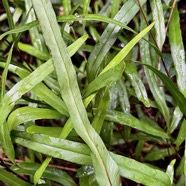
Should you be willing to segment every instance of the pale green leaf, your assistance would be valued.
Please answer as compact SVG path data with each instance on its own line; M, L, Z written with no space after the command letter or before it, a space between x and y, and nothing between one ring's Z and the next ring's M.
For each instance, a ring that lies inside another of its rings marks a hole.
M66 172L55 168L49 167L48 166L43 174L43 177L47 179L49 179L66 186L77 186L77 185L73 180ZM18 163L18 164L10 168L18 174L30 175L30 176L34 175L35 171L39 168L40 164L35 163L21 162L23 163Z
M144 35L148 33L150 29L154 26L154 23L151 23L151 24L137 35L119 52L106 67L102 70L100 74L106 73L105 72L119 64L127 55L134 46Z
M121 28L112 24L109 24L104 31L102 35L97 43L94 48L89 57L87 67L88 75L88 79L91 81L99 74L102 69L99 69L102 63L104 58L116 40L118 35ZM123 5L114 18L114 19L123 23L127 25L139 10L139 6L137 4L135 0L131 0L129 1L128 1ZM147 0L142 0L140 4L144 4L146 1Z
M9 127L9 129L10 131L19 125L25 122L34 120L43 119L58 119L62 117L62 115L58 112L54 110L50 109L40 108L31 107L27 106L29 107L22 107L15 110L11 113L9 117L7 122Z
M171 50L171 54L173 59L175 72L176 72L177 82L177 84L180 90L186 98L186 75L185 77L186 71L185 53L182 39L182 35L180 25L180 20L177 5L174 7L174 9L169 27L169 39Z
M162 47L164 43L166 34L165 27L164 14L162 5L162 1L160 0L150 0L151 8L154 22L155 22L156 37L156 41L158 46L161 51L162 49Z
M126 113L124 113L116 111L111 110L109 111L108 111L106 116L106 120L111 121L125 125L139 130L148 134L156 136L161 138L169 138L167 134L164 132L155 128L149 124L144 122L142 122L130 114Z
M0 168L0 180L7 184L11 186L29 186L33 185L29 183L25 181L24 181L13 174L9 172L2 168Z
M119 172L118 168L116 164L110 156L105 146L100 137L94 130L91 126L89 122L87 114L84 106L82 100L79 88L78 87L75 70L72 64L71 60L69 56L58 26L55 14L52 7L51 2L44 0L39 1L33 0L33 5L40 23L41 28L44 34L45 41L51 52L53 62L56 73L61 91L61 95L68 109L70 116L71 120L76 131L89 146L99 162L96 166L99 166L103 173L104 177L102 177L102 180L98 180L101 184L103 180L109 180L105 182L115 185L119 185Z
M173 159L170 163L167 168L166 173L170 178L171 182L171 184L173 184L174 174L174 166L176 162L176 159Z

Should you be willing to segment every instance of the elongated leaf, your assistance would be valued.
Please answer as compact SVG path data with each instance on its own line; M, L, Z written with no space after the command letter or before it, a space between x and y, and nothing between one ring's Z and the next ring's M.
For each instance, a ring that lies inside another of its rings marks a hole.
M17 109L11 113L8 119L8 122L9 130L11 130L13 129L20 124L25 122L40 119L57 119L62 117L62 115L56 111L55 111L51 109L37 108L31 107L27 106L29 107L22 107Z
M123 80L121 79L120 81L116 82L116 86L118 91L118 95L120 103L120 105L122 109L123 112L128 113L130 112L130 107L128 94L126 88L126 86Z
M181 127L180 127L178 135L175 142L176 143L176 147L178 147L182 144L186 137L185 131L186 129L186 121L185 118L181 124Z
M153 19L155 23L156 37L156 41L159 48L161 51L164 42L165 40L166 33L165 28L165 24L163 10L162 4L161 0L151 0L150 3L151 3L151 7L153 16Z
M43 173L47 167L50 162L52 158L52 157L49 156L47 157L46 158L39 168L37 169L34 175L34 185L36 185L39 180L43 174Z
M102 185L119 185L119 172L118 168L116 164L110 156L104 144L99 136L90 125L86 111L82 101L80 91L78 87L75 71L69 56L67 52L65 44L63 40L57 23L55 14L52 7L51 2L44 0L39 1L33 0L33 5L40 23L41 28L44 34L44 37L47 45L51 51L52 58L58 79L59 84L61 91L61 95L68 109L70 116L71 120L76 131L89 146L99 162L96 166L98 166L102 171L102 178L97 181Z
M57 138L55 138L40 134L36 134L32 135L26 133L20 132L14 132L13 134L14 138L13 138L15 142L30 149L34 150L47 155L65 160L79 164L85 164L92 165L91 160L89 154L90 154L90 150L84 145L79 143L66 140Z
M173 83L171 79L170 79L164 74L160 71L156 69L149 65L145 64L142 64L147 67L155 73L162 81L173 96L176 102L180 109L186 117L186 106L185 108L186 103L186 99L183 94L179 91L175 84Z
M8 22L10 28L13 29L14 27L13 17L11 12L9 4L7 0L2 0L3 5L6 11ZM16 35L13 35L13 39L15 40Z
M52 64L50 65L47 64L50 62L46 63L39 67L33 72L28 76L22 80L17 83L12 89L7 92L1 101L0 106L0 115L3 117L0 117L0 125L2 125L5 120L10 112L13 108L15 104L16 101L21 98L22 95L29 91L36 85L41 82L44 78L52 72L53 68L52 69ZM44 69L46 70L43 70Z
M66 186L77 186L77 185L73 180L66 172L55 168L49 167L48 166L43 174L43 177L47 179L49 179ZM34 175L35 171L39 168L40 164L35 163L31 163L23 162L24 163L19 163L15 166L11 167L12 170L18 174L31 175L31 176Z
M108 111L106 116L105 119L109 121L111 121L125 125L137 129L146 133L152 135L165 138L169 138L167 134L165 132L158 130L150 125L144 122L142 122L130 114L109 110L111 111Z
M154 161L159 160L166 157L170 155L173 155L175 152L176 151L172 148L158 149L160 148L155 148L149 152L144 158L145 160L150 161Z
M43 60L48 60L50 59L50 55L48 53L41 51L34 47L30 45L21 43L20 41L18 44L19 49L33 56ZM74 55L77 51L84 43L87 40L88 36L87 34L83 36L78 39L66 49L68 50L70 56Z
M4 123L0 125L0 139L2 146L2 148L7 157L13 162L14 162L15 158L14 148L11 140L10 134L7 123L6 122L5 120Z
M86 21L90 20L91 21L100 21L114 24L121 27L125 28L125 29L130 31L134 33L136 33L136 32L125 24L117 20L112 19L105 16L93 14L84 14L80 15L76 14L74 15L62 16L58 16L57 19L58 22L76 21L86 20Z
M63 157L61 154L61 149L66 149L70 150L68 152L71 156L71 152L78 151L79 153L77 157L79 157L78 162L79 163L84 165L86 160L89 165L93 165L92 164L90 157L90 149L85 145L75 142L64 140L57 138L52 138L45 135L42 135L40 140L40 135L29 135L24 132L13 131L15 132L13 133L16 143L20 144L27 147L27 146L32 149L38 148L34 145L36 144L41 148L37 149L41 152L45 151L46 154L52 154L53 152L51 149L53 149L56 157L61 159L66 158L66 152ZM126 157L114 154L115 153L110 153L113 158L119 166L120 170L120 174L124 177L145 185L154 185L171 186L169 176L168 178L167 174L157 169L152 168L149 166ZM50 150L49 151L48 146L43 145L42 146L43 142L47 143L49 142L55 146L55 148L52 146ZM68 161L74 162L74 156L71 160L69 156ZM32 141L35 140L37 141L37 143ZM52 140L51 142L49 141ZM86 154L86 159L85 157ZM32 168L31 166L30 169Z
M0 168L0 180L7 184L9 184L11 186L29 186L33 185L29 183L25 181L24 181L21 179L17 177L13 174L7 171L2 168Z
M174 111L170 126L170 129L169 133L171 133L176 129L180 122L183 116L183 114L180 110L179 107L176 107Z
M145 87L140 78L135 67L132 63L127 63L126 66L125 72L129 78L134 89L137 97L139 100L143 102L146 107L149 107L150 105L149 98L148 100L147 93Z
M2 74L1 85L2 83L1 91L1 95L0 99L1 101L5 93L5 86L8 73L8 68L11 61L12 55L14 45L13 43L9 52L5 67Z
M155 100L157 106L160 111L164 117L167 125L167 128L169 128L170 116L169 109L167 106L165 99L165 95L163 90L159 87L157 78L156 77L153 72L148 69L149 68L144 67L146 77L151 91ZM150 46L148 43L143 40L141 40L140 43L140 48L141 60L146 64L153 65L153 61L151 57ZM141 15L141 30L147 27L143 17ZM148 41L149 41L149 37L147 33L147 35L143 37ZM144 6L144 11L146 11L146 6Z
M6 36L10 34L18 33L26 31L32 28L33 28L33 27L38 25L38 21L33 21L33 22L26 24L23 25L13 29L4 33L0 35L0 40L1 40Z
M88 96L102 88L110 85L114 82L119 80L121 77L122 73L124 69L124 63L121 63L115 67L110 69L106 72L100 75L95 79L91 82L85 90L85 94L82 96L87 97L88 97Z
M4 120L3 122L0 126L0 139L2 147L2 148L4 152L11 161L14 161L15 157L14 153L14 149L13 145L11 141L10 135L8 129L7 123ZM13 43L9 52L8 57L6 62L5 67L2 74L2 79L1 83L2 83L1 91L1 95L0 99L2 102L5 92L6 82L8 73L8 69L12 56L12 54L14 45ZM5 1L4 2L5 4Z
M43 38L38 27L34 27L30 29L29 28L29 32L33 46L39 50L39 51L46 52L47 50L44 43ZM27 23L30 23L36 21L36 16L34 10L32 6L32 1L28 0L25 0L25 5L26 13L28 14Z
M109 105L109 100L110 102L108 87L105 91L103 96L99 104L97 109L96 114L93 121L92 120L92 125L94 129L95 129L98 134L100 134L102 126L103 126L103 121L104 123L106 113Z
M175 159L171 161L167 168L166 174L170 177L171 183L172 184L173 184L174 174L174 165L176 161L176 159Z
M183 44L181 31L180 26L179 12L178 11L177 4L174 8L174 9L169 27L169 38L171 49L171 54L173 59L174 65L175 70L177 79L177 84L180 90L186 98L186 78L185 76L186 72L185 53Z
M21 98L21 96L30 90L36 85L44 79L47 75L51 73L51 69L52 70L50 66L48 68L48 63L45 63L24 79L16 84L12 89L7 92L1 101L0 106L0 115L3 117L0 117L1 137L1 141L3 145L3 149L6 154L10 159L10 160L14 161L14 151L9 134L7 126L5 122L6 119L9 113L10 113L14 106L16 101ZM43 71L43 66L46 71Z
M113 59L101 72L100 74L102 74L106 72L108 70L114 67L120 63L127 55L134 46L144 35L148 33L149 30L153 27L154 23L150 23L152 24L150 25L142 31L136 36L121 50Z
M49 89L42 83L40 83L37 85L32 90L36 95L54 108L59 112L64 115L68 116L68 111L67 113L66 108L63 101L57 96ZM86 35L84 35L67 48L68 51L70 56L72 56L75 52L75 51L79 49L83 43L84 43L88 36ZM10 64L9 66L9 70L14 73L15 73L23 79L24 78L29 75L29 72L26 70L17 66ZM49 68L47 67L53 68L52 72L54 70L51 59L50 61L49 59L48 63L46 63L46 65L45 69ZM3 67L6 65L4 63L0 63L0 66Z
M89 57L87 66L88 76L89 80L92 81L95 77L98 73L99 74L102 69L99 69L105 56L112 46L116 40L120 30L120 27L116 26L112 24L109 24L103 33L97 44L95 46ZM127 25L134 16L139 10L139 8L135 0L129 0L131 1L127 1L118 12L114 18L116 20L126 24ZM146 1L147 0L142 0L141 2L142 6Z
M59 137L60 134L62 129L61 127L48 127L44 126L46 127L33 125L29 127L25 130L30 134L43 134L53 137Z
M29 54L42 60L48 60L50 59L50 55L44 52L39 50L36 48L34 48L34 47L27 44L25 44L20 42L19 41L18 46L20 50L28 53Z
M169 177L163 172L159 170L155 169L152 168L144 164L138 162L132 159L122 156L111 153L111 154L114 159L118 164L120 168L120 175L124 177L132 180L138 183L140 183L144 185L159 186L171 186L171 183Z
M89 14L85 14L80 15L74 15L58 16L57 19L58 22L62 22L79 21L83 20L92 21L101 21L109 23L115 24L128 30L134 33L136 33L136 32L125 24L120 22L120 20L117 20L111 19L107 17L101 15ZM18 33L23 32L32 28L36 26L38 26L38 21L36 20L18 27L15 28L0 35L0 40L1 40L6 36L10 34Z

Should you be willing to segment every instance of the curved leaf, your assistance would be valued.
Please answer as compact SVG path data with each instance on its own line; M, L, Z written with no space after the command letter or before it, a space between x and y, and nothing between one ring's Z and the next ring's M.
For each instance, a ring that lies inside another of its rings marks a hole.
M126 113L118 112L119 111L115 111L109 110L111 111L108 111L106 116L105 119L109 121L111 121L125 125L126 125L139 130L148 134L153 135L159 137L165 138L169 138L167 134L164 132L153 127L149 124L144 122L142 122L130 114Z
M151 24L137 35L119 52L105 68L101 71L100 75L104 73L108 70L114 67L120 63L127 55L134 46L144 35L148 33L148 32L154 25L154 23L151 23Z
M177 84L180 90L186 98L186 76L185 78L186 70L185 53L182 39L182 35L180 27L180 21L179 14L178 10L177 5L175 5L171 20L169 27L169 38L171 50L171 54L173 59L174 65L175 70L177 79Z
M8 119L8 123L9 129L10 131L19 125L20 124L29 121L41 119L57 119L62 117L62 115L58 112L54 110L50 109L38 108L27 106L29 107L22 107L15 110L11 113Z
M43 174L43 177L47 179L49 179L66 186L77 186L77 185L73 180L66 172L55 168L49 167L48 166ZM18 174L30 175L33 176L35 172L40 166L41 165L37 163L33 163L23 162L24 163L19 163L10 168Z
M83 144L66 140L47 136L42 134L35 134L31 135L24 132L16 132L14 131L13 135L13 139L16 143L28 148L47 155L50 156L61 159L79 164L88 165L92 165L91 159L89 155L90 151L88 147Z
M96 92L97 91L102 88L110 85L114 82L119 80L121 77L122 73L124 69L124 63L120 63L119 65L115 66L115 67L110 69L106 72L100 75L95 79L91 82L85 90L85 95L84 93L83 97L87 97L91 95L91 94Z
M157 186L171 186L171 183L169 178L167 174L157 169L154 169L147 165L141 163L129 158L111 153L111 154L114 159L118 164L120 168L120 175L131 180L133 180L138 183L140 183L144 185Z
M165 100L165 94L163 90L159 87L157 78L156 77L153 72L148 69L149 68L144 67L145 73L150 89L152 93L157 106L160 111L166 120L167 128L169 128L170 118L170 112ZM140 43L140 50L141 60L145 63L151 65L153 65L154 60L152 59L151 55L150 47L149 43L148 43L143 40L141 40ZM144 18L141 18L141 29L142 31L145 27L146 29L146 24L144 20ZM147 33L147 35L143 37L148 41L149 41L149 37ZM147 7L148 6L144 6L144 10L146 11Z
M94 48L90 55L88 60L87 69L88 73L87 74L90 81L90 82L94 80L95 77L102 69L99 69L100 67L104 58L116 40L120 30L120 27L116 26L112 24L109 24L105 30L97 43ZM126 24L127 25L134 16L139 10L139 8L135 0L129 0L131 1L127 1L118 12L114 18L116 20ZM143 4L147 1L145 0L141 0L141 4Z
M31 186L33 185L29 183L25 181L24 181L21 179L17 177L13 174L7 171L2 168L0 168L0 180L7 184L9 184L11 186Z
M153 19L155 23L156 37L156 41L159 48L161 51L164 42L165 40L166 33L165 28L164 14L161 0L150 0L151 6L153 17Z
M57 75L58 81L61 91L61 95L68 109L74 128L78 134L89 146L96 157L98 162L95 166L99 166L100 170L102 170L102 178L97 181L102 185L119 185L119 172L118 168L116 164L110 156L103 142L100 137L91 126L83 103L77 81L76 74L75 70L73 66L70 58L67 52L67 50L59 28L53 8L50 1L42 0L41 1L33 0L33 5L38 18L39 19L41 28L44 34L44 38L48 47L50 49L54 66Z
M174 84L170 78L169 78L164 74L160 71L156 69L149 65L145 64L142 65L146 66L156 74L162 81L173 96L173 97L175 100L180 109L185 116L186 116L186 106L185 108L186 103L186 99L183 94L179 91L175 84Z

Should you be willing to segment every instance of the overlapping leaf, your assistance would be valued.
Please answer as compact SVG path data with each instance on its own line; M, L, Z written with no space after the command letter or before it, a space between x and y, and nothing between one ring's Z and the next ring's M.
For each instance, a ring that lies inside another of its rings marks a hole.
M77 83L76 74L74 68L72 64L69 56L67 52L65 44L61 36L60 32L52 6L50 2L45 0L39 1L33 0L33 5L39 20L41 28L43 32L46 43L51 51L52 59L54 63L55 70L57 75L59 84L61 91L61 95L68 109L70 116L71 120L76 131L89 146L96 157L96 158L99 163L95 164L97 165L101 171L102 175L101 179L98 177L98 182L102 185L119 185L119 172L118 168L116 164L110 156L100 137L94 130L90 125L85 108L82 101L79 89Z

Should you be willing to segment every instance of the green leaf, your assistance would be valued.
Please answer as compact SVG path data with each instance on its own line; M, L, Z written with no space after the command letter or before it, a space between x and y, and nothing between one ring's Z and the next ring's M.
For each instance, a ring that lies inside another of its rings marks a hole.
M121 27L126 29L134 33L136 33L136 32L125 24L120 22L119 20L115 20L101 15L89 14L83 14L81 15L72 15L58 16L57 19L58 22L62 22L79 21L83 20L90 21L101 21L109 23L114 24ZM21 26L19 26L0 35L0 40L1 40L6 36L10 34L18 33L23 32L27 30L31 29L36 26L38 26L38 21L36 20L29 23L25 24Z
M145 64L142 64L147 67L155 73L162 81L170 92L175 100L180 109L185 116L186 116L186 106L185 108L186 103L186 99L183 94L179 91L175 84L174 84L170 78L169 78L164 74L160 71L156 69L149 65Z
M27 128L26 127L26 131L30 134L43 134L53 137L59 137L60 133L61 133L62 127L55 127L39 126L33 125L31 126Z
M149 166L142 163L138 162L134 160L120 155L116 155L112 153L111 154L114 159L118 164L120 168L120 172L121 176L125 177L138 183L140 183L144 185L159 186L171 186L171 183L169 178L167 174L157 169L152 168Z
M8 22L10 29L12 29L16 26L14 26L13 18L10 8L9 4L7 0L2 0L2 1L4 8L6 11ZM15 40L16 35L13 35L13 39Z
M50 55L42 51L40 51L36 48L27 44L25 44L20 42L19 41L18 46L20 50L28 53L29 54L42 60L48 60L50 59Z
M84 165L92 165L92 163L90 157L90 152L89 148L85 145L80 143L74 142L67 140L56 138L41 134L33 134L33 135L23 132L14 131L12 134L15 142L16 143L28 148L47 155L53 157L61 159L79 164Z
M162 49L162 47L164 43L166 34L165 26L164 15L162 4L161 0L150 0L151 8L154 22L155 22L156 37L156 41L158 46L161 51Z
M122 109L123 112L128 113L130 112L130 106L129 99L126 86L124 81L125 80L121 79L117 82L116 83L116 89L118 90L118 94L120 105ZM114 90L113 93L114 95Z
M0 139L2 147L2 148L4 152L11 161L14 161L15 157L14 153L14 149L13 145L11 141L10 135L6 121L2 121L1 125L0 126ZM6 62L5 67L2 74L1 84L2 84L1 90L1 94L0 99L2 103L3 97L4 99L6 83L8 72L8 67L9 67L12 56L12 54L14 45L13 43L9 52L8 57ZM3 3L7 3L6 1Z
M39 67L27 77L20 81L9 90L5 95L1 101L0 106L0 115L3 117L0 117L0 126L2 130L1 129L2 136L6 134L6 138L3 138L1 139L3 144L4 144L4 149L7 156L12 160L14 159L13 147L11 143L10 136L8 138L7 126L3 126L5 125L5 121L7 117L13 108L15 104L16 101L21 98L22 95L29 91L36 85L42 81L46 76L50 74L52 69L50 64L49 66L47 62L46 63ZM7 141L6 142L4 141L7 137ZM45 70L42 69L44 68Z
M114 67L120 63L127 55L134 46L144 35L148 33L150 29L154 26L154 23L151 23L151 24L137 35L119 52L106 67L102 70L100 74L102 74L108 70Z
M180 110L179 107L176 107L173 113L173 115L170 126L170 130L169 133L171 134L178 126L183 116L183 114Z
M94 168L91 166L81 166L77 171L76 177L78 177L78 178L87 176L95 174L94 173Z
M180 24L179 12L178 11L177 5L175 5L174 10L172 15L171 20L169 27L169 39L171 50L171 54L173 59L175 72L176 72L177 82L177 84L180 90L185 97L186 97L186 79L185 75L186 71L185 54L181 31Z
M167 168L166 173L170 178L171 182L171 184L173 184L174 174L174 166L176 162L176 159L173 159L170 163Z
M68 161L74 162L78 163L82 165L86 165L87 164L92 165L92 163L90 157L90 152L89 148L85 145L79 143L61 139L49 137L45 135L29 135L24 132L22 132L14 131L13 135L16 143L20 144L24 146L38 151L49 155L53 154L55 158L65 159ZM110 153L112 157L116 162L119 165L120 171L121 176L132 180L138 183L140 183L146 185L152 185L156 186L157 184L163 186L171 186L169 176L168 178L167 174L157 169L151 167L142 163L136 161L132 159L112 153ZM77 153L77 159L73 156L71 156L74 151ZM67 149L68 155L67 157L67 153L64 153L63 149ZM65 154L60 154L63 153ZM32 168L31 166L30 169Z
M185 118L181 124L181 127L180 127L178 135L175 142L177 148L178 147L184 142L184 141L186 137L186 132L185 134L186 126L186 121Z
M143 84L137 71L135 66L132 63L128 62L127 64L126 62L126 67L125 72L129 78L133 87L134 88L136 97L141 101L142 101L145 106L148 107L150 106L150 104L147 94L144 84Z
M0 126L3 124L9 113L10 113L14 106L16 101L21 98L21 96L32 89L39 83L48 75L52 72L53 68L52 67L52 63L50 66L50 59L49 61L45 63L39 67L33 72L28 76L24 78L24 79L20 81L9 90L5 95L1 101L0 106L0 115L4 117L0 117Z
M111 85L113 82L117 81L121 78L123 70L124 70L124 63L120 63L119 65L115 66L115 67L110 69L106 72L102 74L101 74L95 79L91 82L85 90L85 94L82 96L86 98L87 97L104 87Z
M117 111L111 110L109 111L108 111L106 116L105 119L109 121L111 121L125 125L134 128L151 135L164 138L169 138L167 134L164 132L155 128L149 124L145 122L142 122L130 114L126 113L119 112Z
M163 90L159 87L157 78L156 77L152 71L145 67L144 67L146 78L152 94L155 100L157 106L159 110L162 114L165 119L167 126L167 128L169 128L170 116L169 108L168 107L165 100L165 95ZM151 56L152 56L149 43L143 40L141 40L140 43L140 51L141 59L143 63L148 64L152 66L154 63L154 61ZM141 16L141 30L142 30L147 27L144 19L142 15ZM149 41L149 37L147 33L147 35L143 37L148 41ZM145 13L147 8L145 5L144 8Z
M90 81L90 82L95 78L97 74L99 74L102 69L99 69L102 63L104 58L116 40L118 35L119 35L120 27L112 24L109 24L105 30L97 43L94 48L89 57L87 67L87 71L88 78ZM139 6L137 4L135 0L129 0L131 1L127 1L118 12L114 18L116 20L126 24L127 25L139 10ZM142 0L141 2L142 6L146 1L147 0Z
M0 35L0 40L1 40L6 36L10 34L18 33L26 31L38 25L38 21L34 21L27 24L23 24L25 25L20 26L8 31L3 33L3 34Z
M99 166L102 171L104 176L98 182L102 185L101 183L109 183L108 185L119 185L119 172L118 168L116 164L110 156L103 142L100 137L91 126L89 122L88 118L81 96L78 86L77 82L76 73L69 56L63 39L61 35L59 27L57 23L56 17L54 12L50 1L42 0L41 1L33 0L33 5L40 23L41 28L44 34L45 41L51 52L53 62L55 70L57 75L58 81L61 91L61 95L68 109L70 116L70 118L73 124L74 128L78 134L88 145L92 151L95 155L99 163L95 166Z
M47 53L47 49L44 42L43 38L40 32L39 27L34 27L30 29L29 28L29 33L32 43L34 47L35 48L39 51L44 52L42 53ZM27 22L28 23L36 20L36 16L34 10L32 6L32 1L28 0L23 1L25 2L25 7L27 15L28 15ZM41 61L37 59L37 64L38 66L43 63L41 62L43 61Z
M162 159L166 157L174 154L175 153L175 149L171 148L159 149L160 148L155 148L149 152L144 158L146 161L154 161Z
M103 96L102 97L99 104L97 109L96 112L95 116L92 122L92 126L98 134L100 134L102 126L103 126L103 123L105 119L105 115L106 115L109 104L110 99L109 95L109 91L107 87L106 89Z
M47 167L50 162L52 158L49 156L48 156L41 165L36 171L34 175L34 185L36 185L39 180L43 174L43 173Z
M22 123L29 121L41 119L57 119L62 117L62 115L58 112L54 110L50 109L38 108L31 107L29 106L27 107L22 107L15 110L11 113L8 119L8 123L9 129L10 131Z
M6 120L4 123L0 125L0 139L2 147L3 150L7 157L13 162L14 162L15 158L15 154L13 145L11 139L10 134L7 123L6 124Z
M33 185L29 183L25 181L24 181L21 179L17 177L13 174L7 171L2 168L0 168L0 180L7 184L11 186L29 186Z
M43 174L43 177L47 179L52 180L63 185L68 186L77 186L77 185L73 180L66 172L55 168L49 167L48 166ZM30 176L34 175L35 171L40 167L40 164L35 163L31 163L23 162L24 163L19 163L10 168L18 174L30 175Z
M1 83L2 85L1 90L1 94L0 99L1 101L5 93L5 89L6 83L8 72L8 68L10 64L12 56L13 48L14 48L14 44L12 44L11 48L8 54L8 56L5 67L2 74Z

